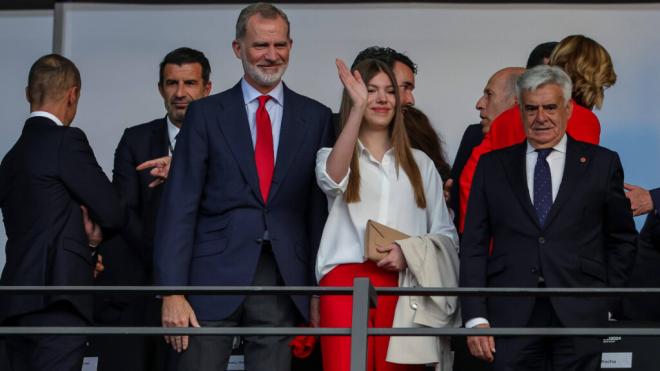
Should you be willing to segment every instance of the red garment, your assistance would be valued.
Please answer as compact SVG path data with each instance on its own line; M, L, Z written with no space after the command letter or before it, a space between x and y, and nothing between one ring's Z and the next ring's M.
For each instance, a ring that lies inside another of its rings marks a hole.
M377 267L375 263L367 261L363 263L351 263L338 265L325 275L320 282L321 287L333 286L344 287L353 285L353 280L358 277L368 277L375 287L398 287L398 273L386 271ZM352 295L321 295L320 300L320 327L351 327L352 309ZM350 369L350 336L321 336L321 346L324 371L344 371ZM367 371L419 371L424 370L424 365L406 365L390 363L385 361L389 342L389 336L369 336L368 341L368 351ZM369 310L368 327L391 327L398 297L379 295L377 303L377 307Z
M291 347L292 355L297 358L302 359L308 358L312 353L317 341L317 337L313 335L297 335L290 341L289 346ZM300 327L309 327L308 325L304 325Z
M274 151L271 120L265 106L266 102L272 98L269 96L263 95L259 97L259 105L256 114L256 128L255 161L259 180L260 190L265 204L267 202L273 174L274 170Z
M493 122L488 133L484 137L480 145L474 148L471 155L464 168L459 180L460 202L459 224L458 228L460 233L463 232L468 201L474 174L480 157L484 154L494 150L501 149L524 141L526 137L523 126L520 109L516 105L498 116ZM566 131L573 139L593 144L599 144L600 133L601 129L599 121L593 112L573 102L573 112L568 121Z

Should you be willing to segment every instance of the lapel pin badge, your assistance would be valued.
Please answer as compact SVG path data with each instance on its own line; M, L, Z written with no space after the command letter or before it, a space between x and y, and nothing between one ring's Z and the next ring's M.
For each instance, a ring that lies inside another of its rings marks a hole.
M587 157L583 156L581 156L579 160L579 161L581 164L585 164L587 161Z

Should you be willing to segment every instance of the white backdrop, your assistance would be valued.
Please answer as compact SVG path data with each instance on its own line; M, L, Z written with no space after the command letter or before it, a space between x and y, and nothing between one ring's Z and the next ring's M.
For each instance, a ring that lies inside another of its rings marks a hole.
M361 49L373 45L386 45L407 53L419 66L415 95L418 106L428 114L445 141L448 157L453 159L465 126L479 120L474 106L486 81L493 72L505 66L524 65L531 49L541 42L558 40L569 34L582 33L596 39L611 52L619 79L616 85L607 91L604 110L597 112L603 125L602 144L619 152L625 167L627 181L651 188L660 186L660 171L654 160L660 159L660 69L657 64L660 59L660 5L564 5L336 4L331 5L283 4L292 24L293 51L285 80L291 88L319 100L336 111L339 105L340 85L334 64L336 56L350 62ZM124 128L163 116L165 112L156 88L159 62L167 52L182 45L203 50L211 62L214 93L226 89L238 81L242 73L240 62L230 51L236 18L242 5L155 6L133 5L61 4L64 16L61 50L77 64L83 76L82 98L75 124L85 130L104 170L111 175L114 150ZM4 113L9 112L0 142L0 154L4 154L16 138L26 110L24 101L13 96L22 90L29 65L39 53L22 54L22 63L12 69L0 69L0 74L13 77L2 93L3 98L12 96ZM0 31L14 18L0 18ZM15 50L15 44L3 41L4 50Z

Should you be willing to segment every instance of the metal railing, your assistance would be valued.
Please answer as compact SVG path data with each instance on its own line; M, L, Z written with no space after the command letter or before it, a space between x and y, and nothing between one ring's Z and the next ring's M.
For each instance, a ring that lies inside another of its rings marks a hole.
M32 327L0 326L0 335L43 335L47 334L106 335L232 335L236 336L255 335L290 335L351 336L351 371L365 370L367 362L367 336L474 336L478 335L501 336L651 336L660 336L660 328L471 328L368 328L369 309L376 306L378 295L417 296L569 296L612 297L660 294L660 288L387 288L374 288L368 278L356 278L353 287L260 287L254 286L238 287L216 286L194 287L134 286L0 286L0 297L9 294L31 295L38 294L89 294L120 293L143 294L248 295L353 295L352 324L351 328L311 328L291 327L209 328L119 327Z

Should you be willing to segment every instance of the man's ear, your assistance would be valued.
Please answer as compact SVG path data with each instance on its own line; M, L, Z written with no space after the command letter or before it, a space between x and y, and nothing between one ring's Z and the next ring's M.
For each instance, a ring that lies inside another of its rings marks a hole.
M570 99L567 103L566 108L568 112L568 120L572 116L574 104L572 99Z
M25 87L25 96L28 103L32 104L32 99L30 95L29 87Z
M67 95L67 103L70 105L77 105L80 95L80 88L77 86L73 86L68 90Z
M238 40L234 40L232 43L232 48L236 57L240 59L241 59L241 55L240 50L241 52L241 46L239 41Z
M160 94L162 98L165 98L164 90L163 86L164 82L159 82L158 84L157 82L157 87Z

